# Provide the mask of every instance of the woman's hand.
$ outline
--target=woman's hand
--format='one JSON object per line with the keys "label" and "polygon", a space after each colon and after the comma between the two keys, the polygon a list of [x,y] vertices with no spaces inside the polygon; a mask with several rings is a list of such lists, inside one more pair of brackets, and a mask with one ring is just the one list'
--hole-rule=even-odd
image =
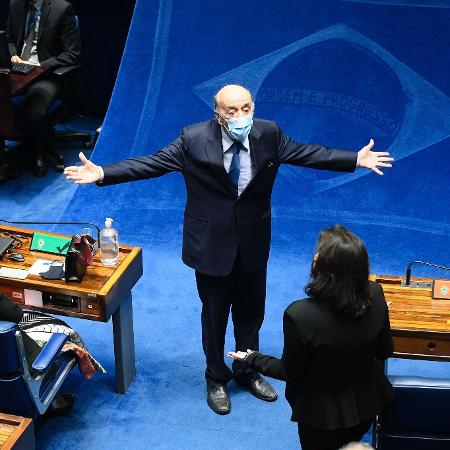
{"label": "woman's hand", "polygon": [[248,349],[247,350],[246,352],[241,351],[233,352],[228,352],[227,355],[228,356],[233,359],[239,361],[245,361],[246,357],[255,351]]}

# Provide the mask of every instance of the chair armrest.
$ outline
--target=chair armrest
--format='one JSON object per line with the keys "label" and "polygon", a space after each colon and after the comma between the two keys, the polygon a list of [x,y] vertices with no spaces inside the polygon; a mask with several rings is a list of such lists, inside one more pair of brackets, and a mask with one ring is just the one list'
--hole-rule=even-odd
{"label": "chair armrest", "polygon": [[40,373],[44,372],[54,361],[58,357],[61,350],[64,345],[69,338],[69,336],[65,334],[61,333],[54,333],[50,338],[39,354],[35,361],[34,361],[32,365],[32,369]]}
{"label": "chair armrest", "polygon": [[17,327],[17,323],[12,322],[8,321],[0,321],[0,332],[6,332],[12,329],[13,328]]}
{"label": "chair armrest", "polygon": [[71,66],[66,66],[60,67],[54,70],[53,73],[55,75],[59,77],[63,77],[81,68],[81,65],[69,65]]}
{"label": "chair armrest", "polygon": [[426,389],[430,390],[435,389],[442,389],[450,392],[450,379],[446,378],[436,378],[413,376],[389,375],[388,377],[390,381],[395,388],[402,388],[411,389],[411,393],[413,389]]}

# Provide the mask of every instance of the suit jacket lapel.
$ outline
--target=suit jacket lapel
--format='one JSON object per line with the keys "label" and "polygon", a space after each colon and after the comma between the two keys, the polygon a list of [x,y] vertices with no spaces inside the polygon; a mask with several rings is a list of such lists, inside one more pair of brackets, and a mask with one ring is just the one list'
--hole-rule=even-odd
{"label": "suit jacket lapel", "polygon": [[51,0],[44,0],[42,4],[40,20],[37,41],[39,42],[47,21],[51,7]]}
{"label": "suit jacket lapel", "polygon": [[209,131],[207,136],[205,148],[208,159],[212,169],[213,169],[217,176],[233,194],[236,194],[236,190],[227,173],[224,167],[222,141],[221,128],[214,119],[210,124]]}
{"label": "suit jacket lapel", "polygon": [[24,41],[26,37],[25,35],[25,31],[28,9],[28,3],[26,2],[22,2],[20,6],[21,9],[19,14],[18,15],[20,22],[18,25],[19,26],[17,39],[16,43],[16,47],[17,53],[20,56],[22,52],[24,45]]}
{"label": "suit jacket lapel", "polygon": [[[264,155],[262,151],[260,142],[261,132],[253,126],[249,135],[249,141],[250,149],[255,165],[255,172],[252,181],[256,176],[263,168],[263,163]],[[252,182],[250,181],[249,185]]]}

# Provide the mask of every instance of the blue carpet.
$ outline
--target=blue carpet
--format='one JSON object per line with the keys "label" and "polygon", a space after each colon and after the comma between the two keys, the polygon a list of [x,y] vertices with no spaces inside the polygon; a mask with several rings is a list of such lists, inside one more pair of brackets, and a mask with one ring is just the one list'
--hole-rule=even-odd
{"label": "blue carpet", "polygon": [[[31,220],[58,220],[60,212],[69,204],[63,219],[83,218],[100,224],[103,216],[110,214],[115,218],[122,242],[142,246],[144,250],[144,276],[133,291],[133,299],[137,370],[136,380],[124,396],[114,393],[114,361],[111,323],[105,324],[72,319],[67,320],[85,339],[92,353],[102,362],[108,373],[86,381],[75,368],[67,382],[64,390],[76,392],[76,401],[73,411],[66,417],[53,419],[44,424],[37,437],[38,449],[92,449],[102,447],[113,449],[131,448],[136,449],[255,449],[265,448],[278,449],[297,448],[296,426],[289,421],[290,410],[282,395],[277,402],[270,404],[257,400],[231,382],[232,413],[222,418],[211,412],[206,403],[203,377],[204,361],[201,349],[200,308],[192,270],[183,265],[180,259],[182,207],[175,198],[174,207],[147,204],[144,200],[135,201],[133,207],[125,207],[117,197],[121,188],[114,187],[102,189],[91,187],[74,188],[60,175],[49,173],[48,177],[37,179],[26,174],[21,178],[1,187],[1,207],[8,205],[10,218],[20,219],[24,215]],[[281,321],[284,308],[293,300],[302,296],[318,231],[331,222],[290,218],[275,207],[273,252],[269,263],[267,313],[261,336],[261,349],[280,356],[282,341]],[[391,360],[390,373],[412,373],[433,376],[448,376],[449,364],[418,361]],[[102,204],[95,202],[90,214],[69,213],[73,195],[89,199],[93,193],[101,193],[108,190],[111,202]],[[375,246],[371,251],[376,255],[372,270],[390,272],[401,267],[387,262]],[[352,226],[356,232],[369,236],[377,227],[375,225]],[[74,162],[79,148],[71,146],[66,157]],[[44,213],[34,207],[36,201],[47,206]],[[234,348],[230,329],[226,349]],[[275,381],[274,385],[282,394],[283,383]],[[144,183],[150,188],[161,180]],[[173,191],[175,197],[181,192]]]}
{"label": "blue carpet", "polygon": [[[100,139],[92,155],[94,162],[103,163],[154,151],[174,139],[182,126],[211,117],[211,94],[225,82],[242,82],[254,90],[257,116],[276,120],[292,137],[300,141],[325,143],[336,147],[358,149],[374,136],[377,150],[389,149],[397,160],[395,167],[381,178],[363,171],[350,176],[283,166],[273,194],[273,244],[269,263],[267,311],[261,334],[261,350],[280,356],[282,341],[281,319],[284,308],[293,300],[302,297],[318,232],[329,224],[342,223],[361,236],[367,245],[374,273],[403,274],[409,261],[419,259],[449,265],[450,211],[447,204],[450,196],[448,150],[450,118],[448,39],[449,2],[432,2],[439,7],[417,8],[412,5],[426,2],[312,1],[285,2],[274,9],[274,2],[231,1],[224,3],[138,0],[116,85]],[[185,192],[182,177],[176,174],[149,181],[99,189],[94,186],[76,188],[53,173],[39,181],[27,175],[0,187],[0,214],[9,218],[87,220],[101,225],[105,217],[113,217],[122,242],[144,247],[144,275],[133,291],[137,377],[126,395],[115,395],[112,325],[69,319],[84,338],[88,346],[109,372],[88,382],[74,370],[66,387],[77,394],[75,406],[69,416],[46,422],[38,437],[38,448],[43,449],[149,449],[283,449],[298,448],[298,437],[287,404],[282,397],[272,405],[255,399],[231,383],[232,414],[222,417],[213,414],[205,402],[204,359],[201,349],[200,312],[193,272],[181,263],[181,232]],[[389,373],[449,377],[449,363],[391,360]],[[439,273],[417,267],[414,274],[431,275]],[[225,349],[233,349],[231,329]],[[274,382],[281,394],[284,385]]]}

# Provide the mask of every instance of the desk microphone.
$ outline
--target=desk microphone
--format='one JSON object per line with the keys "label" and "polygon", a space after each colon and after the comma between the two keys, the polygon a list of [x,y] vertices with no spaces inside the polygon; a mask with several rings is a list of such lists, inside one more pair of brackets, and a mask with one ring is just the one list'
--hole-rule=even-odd
{"label": "desk microphone", "polygon": [[411,284],[411,268],[413,264],[419,264],[429,266],[446,270],[450,270],[450,268],[448,267],[443,266],[431,263],[430,263],[417,260],[411,262],[408,266],[406,270],[405,286],[410,286]]}
{"label": "desk microphone", "polygon": [[100,243],[100,228],[96,225],[92,223],[84,222],[54,222],[32,221],[10,221],[3,219],[0,218],[0,222],[11,224],[15,224],[36,225],[88,225],[93,227],[97,229],[97,244],[99,247]]}

